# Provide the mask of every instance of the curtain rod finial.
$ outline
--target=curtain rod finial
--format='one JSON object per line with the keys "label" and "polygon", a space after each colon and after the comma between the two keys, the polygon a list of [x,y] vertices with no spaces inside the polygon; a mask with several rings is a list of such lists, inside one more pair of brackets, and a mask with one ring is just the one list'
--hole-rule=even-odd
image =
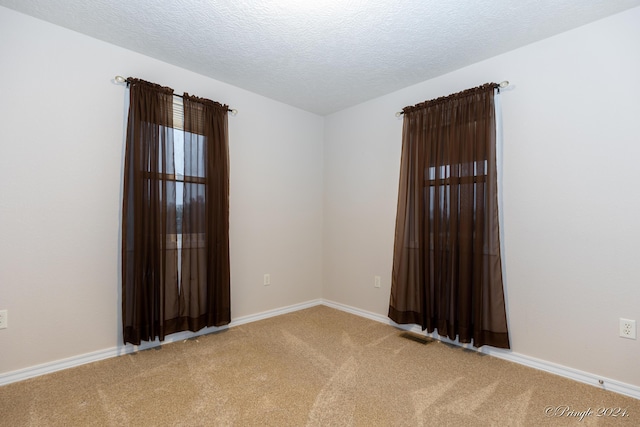
{"label": "curtain rod finial", "polygon": [[123,76],[117,75],[116,75],[114,79],[116,83],[117,83],[121,84],[126,82],[126,80]]}
{"label": "curtain rod finial", "polygon": [[403,115],[403,112],[396,112],[395,115],[397,117],[399,117]]}
{"label": "curtain rod finial", "polygon": [[500,88],[504,88],[509,86],[509,81],[505,81],[507,80],[503,81],[499,84]]}

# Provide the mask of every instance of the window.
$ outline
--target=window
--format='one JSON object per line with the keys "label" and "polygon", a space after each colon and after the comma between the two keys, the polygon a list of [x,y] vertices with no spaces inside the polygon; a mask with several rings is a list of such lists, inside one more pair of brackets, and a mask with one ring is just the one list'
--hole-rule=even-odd
{"label": "window", "polygon": [[143,340],[164,339],[165,335],[184,330],[196,331],[206,326],[220,326],[230,322],[228,231],[228,176],[227,107],[212,101],[187,95],[175,97],[172,89],[135,79],[129,79],[130,101],[125,160],[125,179],[123,209],[123,341],[138,344]]}
{"label": "window", "polygon": [[495,84],[488,84],[477,88],[405,108],[402,147],[402,154],[389,317],[398,323],[414,323],[431,332],[436,330],[440,335],[479,347],[486,344],[509,349],[503,289],[499,239],[494,94]]}

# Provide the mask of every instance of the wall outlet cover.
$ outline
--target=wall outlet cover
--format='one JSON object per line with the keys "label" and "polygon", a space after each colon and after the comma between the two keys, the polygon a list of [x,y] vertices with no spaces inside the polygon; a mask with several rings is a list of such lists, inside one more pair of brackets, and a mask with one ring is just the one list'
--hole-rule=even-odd
{"label": "wall outlet cover", "polygon": [[8,310],[0,310],[0,329],[3,329],[8,328]]}
{"label": "wall outlet cover", "polygon": [[633,339],[637,339],[636,330],[636,322],[635,320],[620,318],[619,321],[619,336],[624,338]]}

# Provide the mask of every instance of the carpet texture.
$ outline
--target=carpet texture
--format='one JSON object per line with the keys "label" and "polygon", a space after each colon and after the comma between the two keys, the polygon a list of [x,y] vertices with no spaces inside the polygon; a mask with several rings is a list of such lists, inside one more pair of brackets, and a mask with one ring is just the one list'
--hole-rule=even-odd
{"label": "carpet texture", "polygon": [[558,426],[601,426],[640,425],[640,401],[502,360],[405,332],[389,326],[323,306],[311,308],[154,349],[102,361],[0,387],[0,426]]}

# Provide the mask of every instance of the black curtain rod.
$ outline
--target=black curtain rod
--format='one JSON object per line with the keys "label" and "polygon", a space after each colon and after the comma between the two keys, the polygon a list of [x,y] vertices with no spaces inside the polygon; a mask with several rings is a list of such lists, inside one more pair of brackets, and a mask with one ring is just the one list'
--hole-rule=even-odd
{"label": "black curtain rod", "polygon": [[[114,76],[114,81],[119,84],[124,84],[128,86],[129,84],[126,78],[123,77],[119,75]],[[227,108],[227,111],[231,113],[232,117],[233,116],[237,115],[238,111],[239,110],[235,109]],[[184,99],[184,96],[176,94],[172,94],[172,96],[178,97]]]}
{"label": "black curtain rod", "polygon": [[[497,84],[498,93],[499,92],[501,88],[505,88],[509,86],[509,81],[502,81],[501,83]],[[404,111],[400,111],[395,113],[395,116],[398,117],[402,116],[404,113]]]}

